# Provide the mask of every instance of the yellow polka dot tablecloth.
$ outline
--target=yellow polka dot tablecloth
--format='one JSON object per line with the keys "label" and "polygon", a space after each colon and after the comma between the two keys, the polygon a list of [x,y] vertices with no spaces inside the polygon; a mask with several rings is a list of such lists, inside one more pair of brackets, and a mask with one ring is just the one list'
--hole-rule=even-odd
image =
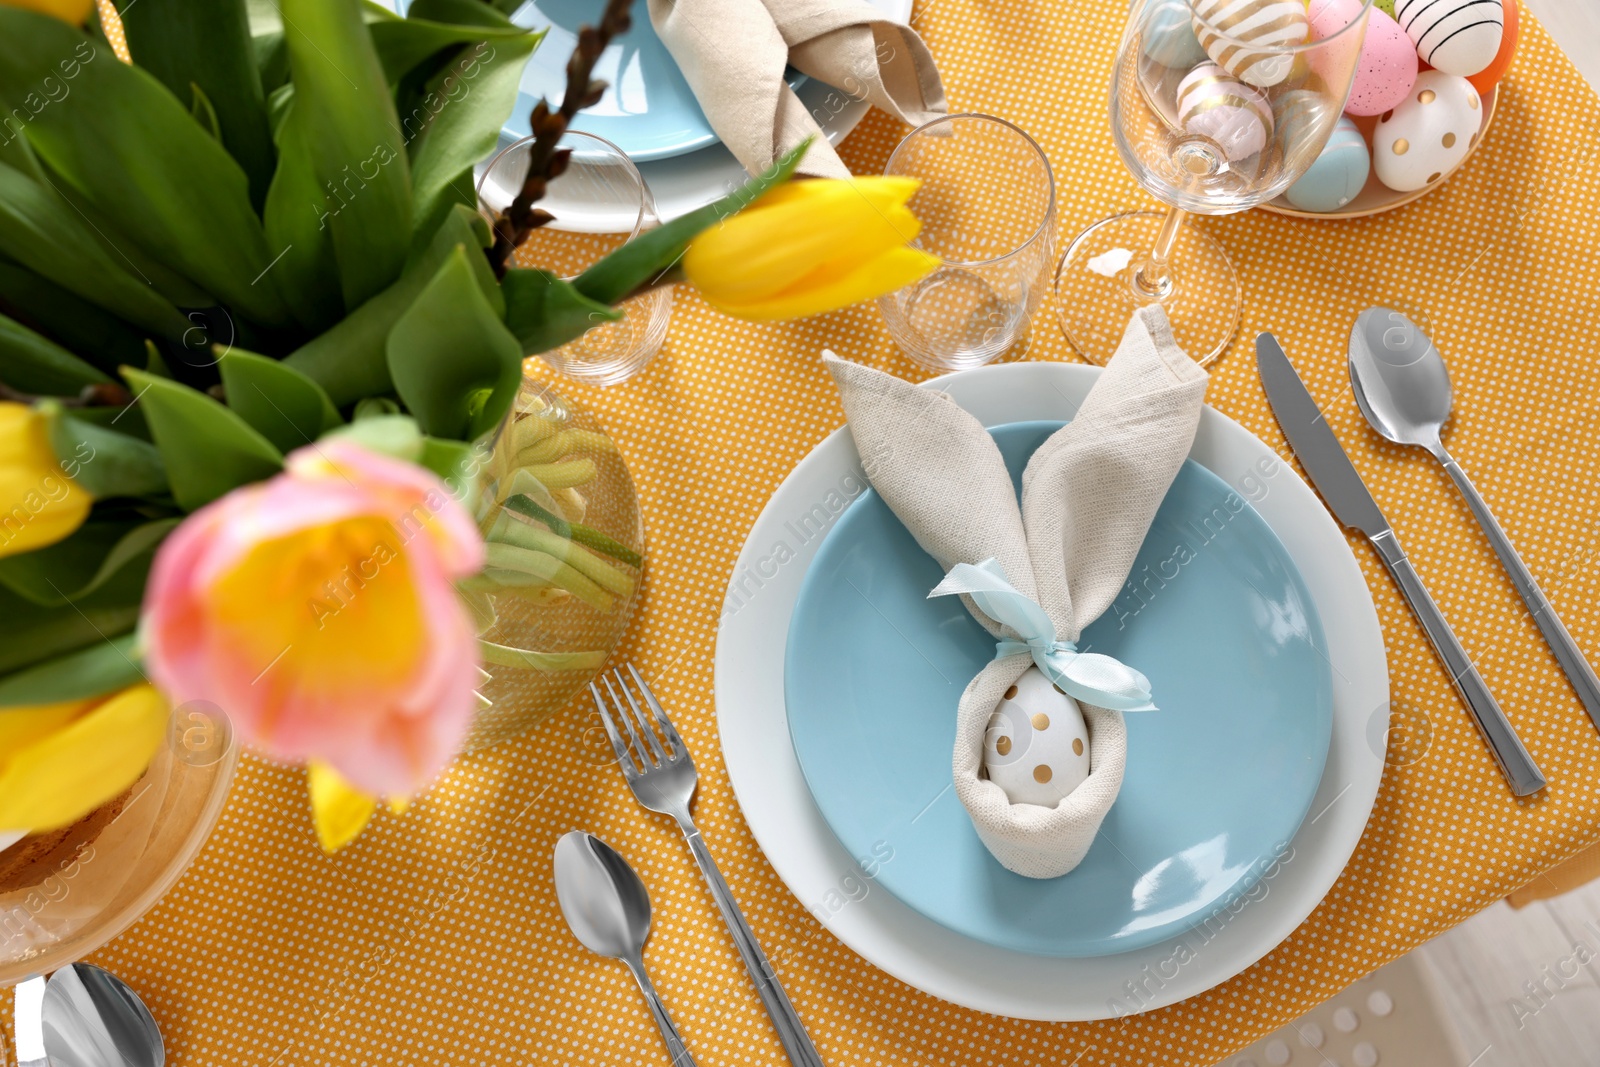
{"label": "yellow polka dot tablecloth", "polygon": [[[1396,721],[1387,771],[1365,836],[1343,876],[1311,917],[1273,953],[1223,986],[1172,1007],[1101,1024],[1039,1024],[989,1016],[943,1003],[875,970],[832,937],[778,879],[744,825],[719,756],[711,671],[723,594],[743,540],[776,485],[844,417],[817,354],[822,347],[909,377],[925,377],[897,353],[872,306],[788,326],[734,323],[680,292],[666,350],[640,377],[608,390],[571,389],[617,436],[639,485],[650,542],[648,576],[627,647],[679,724],[702,770],[698,823],[828,1064],[844,1067],[1211,1065],[1600,838],[1600,741],[1461,500],[1427,457],[1385,444],[1365,428],[1348,390],[1344,352],[1350,323],[1365,306],[1385,302],[1419,316],[1448,359],[1457,391],[1451,449],[1475,478],[1591,661],[1600,662],[1600,268],[1591,251],[1600,240],[1600,105],[1536,22],[1524,13],[1521,53],[1500,92],[1496,122],[1473,160],[1441,187],[1404,210],[1350,222],[1302,221],[1259,212],[1200,222],[1238,264],[1246,297],[1240,337],[1214,366],[1208,402],[1286,452],[1255,372],[1248,338],[1267,328],[1279,335],[1410,550],[1412,558],[1551,781],[1540,798],[1513,801],[1413,618],[1370,549],[1352,539],[1385,632]],[[676,828],[640,808],[609,761],[593,710],[585,699],[521,739],[463,759],[404,815],[383,814],[353,846],[329,859],[315,845],[300,772],[246,757],[220,827],[176,889],[145,918],[93,958],[139,989],[161,1024],[174,1067],[328,1067],[332,1065],[537,1065],[637,1067],[667,1062],[657,1034],[625,968],[582,950],[560,919],[550,875],[554,840],[575,827],[597,832],[635,863],[656,905],[647,964],[702,1067],[782,1064],[782,1052]],[[953,108],[1004,115],[1035,135],[1056,167],[1062,236],[1112,212],[1154,206],[1118,162],[1106,119],[1108,78],[1125,5],[923,0],[914,19],[940,63]],[[841,147],[856,173],[877,173],[905,129],[875,113]],[[1031,359],[1072,359],[1046,307],[1036,319]]]}

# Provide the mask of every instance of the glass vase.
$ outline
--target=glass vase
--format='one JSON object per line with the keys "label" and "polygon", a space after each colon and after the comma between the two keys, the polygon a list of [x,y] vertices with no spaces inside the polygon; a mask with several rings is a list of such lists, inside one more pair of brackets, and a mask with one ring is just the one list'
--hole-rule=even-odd
{"label": "glass vase", "polygon": [[569,702],[599,671],[623,636],[632,613],[642,575],[644,535],[633,481],[610,436],[593,415],[535,379],[525,379],[515,405],[491,442],[477,473],[477,519],[489,549],[486,570],[462,584],[462,595],[478,624],[486,677],[478,690],[482,704],[464,745],[468,753],[520,735]]}

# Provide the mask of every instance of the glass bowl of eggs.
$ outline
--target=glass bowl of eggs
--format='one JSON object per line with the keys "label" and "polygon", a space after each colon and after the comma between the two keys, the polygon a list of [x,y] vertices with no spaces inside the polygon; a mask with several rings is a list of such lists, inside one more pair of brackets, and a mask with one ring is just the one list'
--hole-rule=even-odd
{"label": "glass bowl of eggs", "polygon": [[[1392,210],[1426,195],[1462,166],[1481,143],[1493,120],[1498,84],[1513,60],[1519,36],[1517,0],[1377,0],[1370,12],[1358,70],[1342,116],[1319,156],[1298,181],[1262,208],[1275,213],[1312,219],[1355,218]],[[1349,20],[1345,9],[1360,0],[1311,0],[1308,13],[1314,35],[1322,23],[1335,28]]]}

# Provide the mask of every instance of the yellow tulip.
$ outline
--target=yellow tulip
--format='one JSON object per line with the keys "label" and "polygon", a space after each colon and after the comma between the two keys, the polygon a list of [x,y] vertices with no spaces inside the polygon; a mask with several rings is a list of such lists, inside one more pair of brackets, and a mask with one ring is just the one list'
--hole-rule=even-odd
{"label": "yellow tulip", "polygon": [[887,294],[926,275],[941,263],[937,257],[909,246],[921,225],[906,204],[920,184],[915,178],[869,177],[846,180],[802,180],[785,183],[723,222],[699,234],[690,243],[682,263],[685,276],[713,306],[730,315],[750,319],[793,319],[822,313]]}
{"label": "yellow tulip", "polygon": [[105,697],[47,705],[0,708],[0,828],[39,832],[67,827],[125,790],[140,778],[168,734],[169,707],[154,687],[141,683]]}
{"label": "yellow tulip", "polygon": [[49,442],[42,416],[28,405],[12,402],[0,402],[0,557],[22,553],[57,542],[75,531],[88,515],[93,499],[64,473]]}
{"label": "yellow tulip", "polygon": [[[327,854],[334,854],[359,836],[377,810],[378,799],[351,785],[329,764],[312,760],[308,765],[307,783],[316,834],[320,845]],[[408,805],[408,799],[396,797],[388,801],[388,810],[397,815],[403,813]]]}
{"label": "yellow tulip", "polygon": [[34,11],[55,17],[76,26],[82,26],[95,6],[95,0],[0,0],[5,5]]}

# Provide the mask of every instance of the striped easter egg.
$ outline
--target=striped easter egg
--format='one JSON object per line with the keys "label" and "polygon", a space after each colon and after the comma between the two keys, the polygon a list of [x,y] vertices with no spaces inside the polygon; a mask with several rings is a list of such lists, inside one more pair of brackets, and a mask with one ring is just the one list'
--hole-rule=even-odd
{"label": "striped easter egg", "polygon": [[1301,0],[1193,0],[1195,33],[1208,55],[1227,72],[1249,85],[1267,87],[1281,83],[1292,71],[1294,55],[1270,50],[1304,43],[1310,34],[1306,6]]}
{"label": "striped easter egg", "polygon": [[1481,72],[1493,62],[1502,44],[1505,21],[1502,0],[1395,0],[1395,18],[1415,45],[1420,58],[1435,68],[1449,74],[1468,76]]}
{"label": "striped easter egg", "polygon": [[1180,81],[1177,92],[1177,108],[1180,125],[1187,134],[1204,137],[1216,143],[1230,162],[1240,162],[1260,152],[1266,145],[1273,126],[1272,110],[1266,98],[1257,90],[1232,77],[1216,64],[1206,63],[1197,67]]}

